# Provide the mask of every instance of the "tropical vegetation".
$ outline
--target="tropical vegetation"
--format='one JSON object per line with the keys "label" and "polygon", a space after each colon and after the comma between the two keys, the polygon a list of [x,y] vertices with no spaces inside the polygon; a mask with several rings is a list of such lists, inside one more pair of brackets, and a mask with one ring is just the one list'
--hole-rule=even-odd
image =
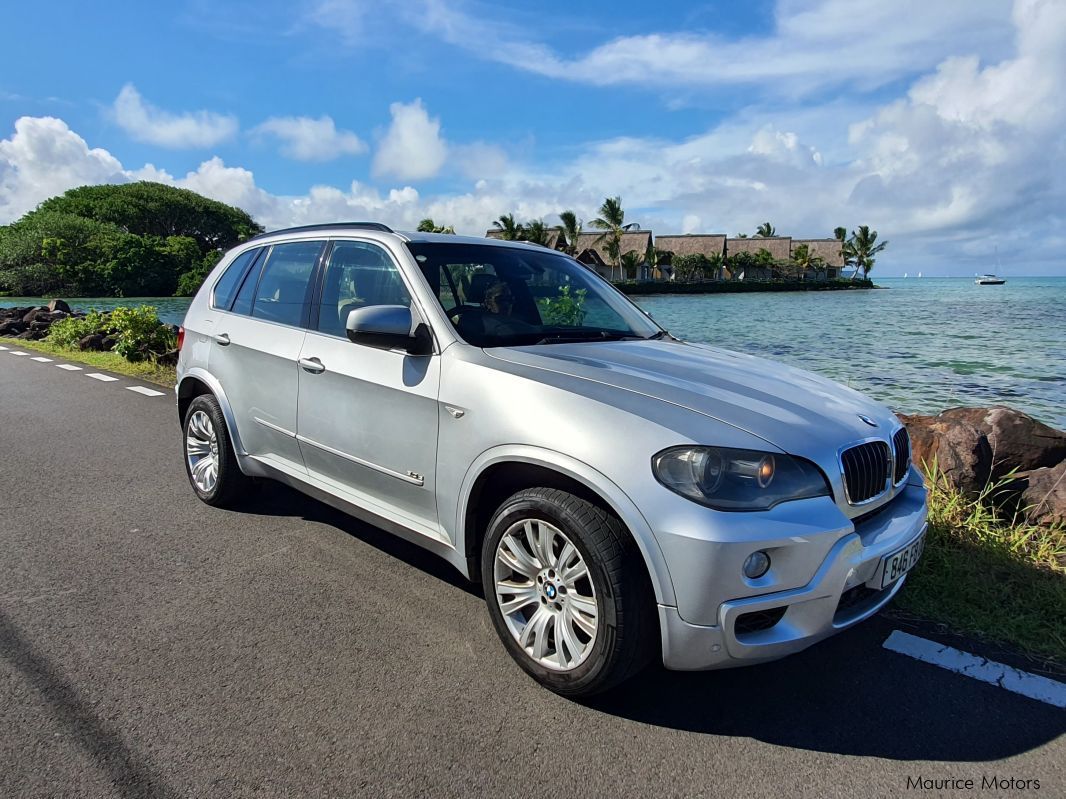
{"label": "tropical vegetation", "polygon": [[604,231],[602,235],[596,239],[596,243],[604,242],[604,247],[612,266],[618,268],[621,276],[623,254],[621,250],[622,233],[635,227],[639,227],[639,223],[626,223],[620,197],[606,197],[599,210],[600,216],[589,223],[591,227]]}
{"label": "tropical vegetation", "polygon": [[169,296],[176,293],[191,294],[225,251],[263,229],[244,211],[186,190],[149,181],[115,185],[82,186],[48,200],[10,225],[0,226],[0,292],[8,295],[127,296]]}

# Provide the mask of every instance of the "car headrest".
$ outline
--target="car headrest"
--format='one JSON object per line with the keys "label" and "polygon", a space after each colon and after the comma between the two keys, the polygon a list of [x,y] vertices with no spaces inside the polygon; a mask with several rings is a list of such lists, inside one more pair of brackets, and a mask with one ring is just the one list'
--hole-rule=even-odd
{"label": "car headrest", "polygon": [[467,293],[467,301],[471,303],[480,304],[484,302],[487,290],[493,285],[500,281],[497,276],[489,274],[476,274],[471,279],[469,289]]}

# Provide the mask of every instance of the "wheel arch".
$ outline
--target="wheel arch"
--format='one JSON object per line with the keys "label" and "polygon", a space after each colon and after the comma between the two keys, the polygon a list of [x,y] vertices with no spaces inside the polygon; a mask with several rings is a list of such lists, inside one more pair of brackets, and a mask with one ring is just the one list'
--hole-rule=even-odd
{"label": "wheel arch", "polygon": [[177,399],[179,418],[179,423],[184,423],[185,413],[189,405],[195,397],[207,394],[213,395],[219,403],[235,453],[239,459],[247,455],[243,446],[230,403],[220,383],[203,369],[194,368],[185,373],[177,387]]}
{"label": "wheel arch", "polygon": [[508,445],[495,448],[484,453],[471,465],[463,482],[455,525],[457,549],[464,554],[470,579],[480,580],[479,551],[488,521],[504,499],[522,488],[545,486],[566,490],[612,512],[622,521],[637,545],[658,604],[675,605],[673,590],[665,560],[646,520],[634,503],[614,482],[587,464],[557,452],[533,447]]}

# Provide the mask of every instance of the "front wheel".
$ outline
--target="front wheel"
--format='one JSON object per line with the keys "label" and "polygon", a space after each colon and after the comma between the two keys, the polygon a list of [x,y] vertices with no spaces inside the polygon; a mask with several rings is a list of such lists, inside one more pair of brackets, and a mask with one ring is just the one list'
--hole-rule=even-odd
{"label": "front wheel", "polygon": [[482,578],[490,616],[505,647],[522,668],[544,686],[564,696],[587,696],[607,690],[640,670],[650,660],[655,644],[654,598],[636,545],[619,518],[579,497],[557,489],[536,488],[519,491],[504,502],[490,521],[482,549]]}

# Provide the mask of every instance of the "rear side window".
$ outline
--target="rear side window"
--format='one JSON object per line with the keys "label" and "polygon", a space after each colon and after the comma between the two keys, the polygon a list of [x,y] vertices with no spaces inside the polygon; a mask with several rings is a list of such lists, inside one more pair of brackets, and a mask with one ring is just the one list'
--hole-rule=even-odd
{"label": "rear side window", "polygon": [[228,310],[231,306],[242,278],[249,265],[258,253],[260,249],[252,249],[238,256],[229,266],[215,284],[211,304],[214,309]]}
{"label": "rear side window", "polygon": [[323,245],[321,241],[301,242],[274,245],[268,254],[256,287],[251,312],[252,316],[263,320],[295,326],[303,325],[310,281]]}

